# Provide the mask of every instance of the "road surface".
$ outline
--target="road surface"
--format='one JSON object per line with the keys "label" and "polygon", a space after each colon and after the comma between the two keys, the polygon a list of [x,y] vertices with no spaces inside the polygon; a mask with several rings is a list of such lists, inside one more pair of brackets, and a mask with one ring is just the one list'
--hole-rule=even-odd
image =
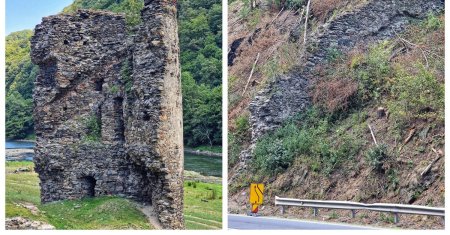
{"label": "road surface", "polygon": [[306,221],[287,219],[282,218],[266,217],[255,217],[244,215],[238,215],[228,214],[228,225],[229,229],[256,230],[361,230],[374,229],[367,227],[350,225],[330,223],[317,222],[311,221]]}

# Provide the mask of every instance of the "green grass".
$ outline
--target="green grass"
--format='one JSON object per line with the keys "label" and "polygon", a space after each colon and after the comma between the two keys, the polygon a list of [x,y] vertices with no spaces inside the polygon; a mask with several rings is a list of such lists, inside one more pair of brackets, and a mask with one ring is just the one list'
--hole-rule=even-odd
{"label": "green grass", "polygon": [[222,153],[222,146],[200,146],[192,148],[195,150],[203,151],[207,151],[217,153]]}
{"label": "green grass", "polygon": [[213,184],[197,182],[185,182],[185,187],[184,200],[185,204],[184,211],[184,216],[187,229],[222,229],[222,186],[219,184]]}
{"label": "green grass", "polygon": [[[14,169],[27,167],[32,169],[34,166],[33,162],[6,162],[6,217],[20,216],[34,220],[46,222],[52,225],[57,229],[152,229],[144,214],[137,209],[137,205],[132,201],[123,198],[107,196],[77,200],[69,200],[50,203],[44,205],[40,203],[40,195],[38,175],[34,172],[26,172],[14,174]],[[185,207],[186,229],[220,229],[222,226],[222,186],[218,184],[196,183],[196,188],[185,183]],[[21,206],[24,204],[32,204],[37,206],[40,211],[37,215],[32,214],[30,210]],[[201,200],[203,199],[208,201],[207,203]]]}

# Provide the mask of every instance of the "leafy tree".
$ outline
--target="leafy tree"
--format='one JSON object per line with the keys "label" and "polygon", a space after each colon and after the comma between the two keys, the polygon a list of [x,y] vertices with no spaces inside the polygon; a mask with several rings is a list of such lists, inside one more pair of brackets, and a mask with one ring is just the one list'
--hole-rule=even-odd
{"label": "leafy tree", "polygon": [[6,74],[5,78],[6,88],[6,137],[12,139],[23,138],[33,130],[32,109],[32,92],[34,80],[37,74],[38,68],[32,63],[29,55],[30,51],[30,39],[32,35],[32,30],[24,30],[12,33],[6,37],[5,59],[6,65]]}
{"label": "leafy tree", "polygon": [[204,84],[197,84],[192,75],[188,72],[182,72],[183,94],[184,132],[186,144],[192,146],[202,145],[206,144],[211,145],[221,145],[221,125],[222,127],[221,103],[222,91],[220,86],[211,89]]}
{"label": "leafy tree", "polygon": [[33,122],[31,112],[32,114],[32,99],[24,99],[20,93],[16,91],[12,91],[7,95],[6,100],[6,134],[7,138],[24,138],[33,131]]}

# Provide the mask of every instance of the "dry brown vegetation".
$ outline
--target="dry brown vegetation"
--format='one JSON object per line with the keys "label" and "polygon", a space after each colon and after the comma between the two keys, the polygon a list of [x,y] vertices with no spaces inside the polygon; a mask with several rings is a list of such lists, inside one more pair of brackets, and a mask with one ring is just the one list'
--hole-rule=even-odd
{"label": "dry brown vegetation", "polygon": [[333,12],[333,11],[346,5],[349,1],[347,0],[313,0],[311,3],[311,9],[313,13],[313,14],[320,22],[324,22]]}
{"label": "dry brown vegetation", "polygon": [[[298,20],[298,16],[294,15],[295,11],[291,10],[286,10],[276,17],[279,11],[264,11],[260,9],[256,9],[251,12],[244,19],[240,14],[244,7],[241,2],[236,2],[230,5],[229,24],[229,39],[228,44],[231,45],[233,41],[244,37],[244,39],[236,52],[236,57],[232,66],[228,67],[229,75],[229,126],[233,128],[235,119],[244,113],[255,94],[269,79],[278,74],[288,71],[289,68],[296,63],[299,51],[297,44],[289,42],[289,33],[295,26]],[[243,93],[244,87],[246,86],[249,76],[258,53],[260,54],[254,73],[249,81],[249,85],[244,95]]]}
{"label": "dry brown vegetation", "polygon": [[331,79],[322,79],[318,81],[314,87],[312,96],[314,104],[325,109],[328,113],[333,113],[339,110],[345,111],[349,105],[349,101],[351,97],[355,95],[358,89],[358,83],[352,79],[344,78],[333,78]]}

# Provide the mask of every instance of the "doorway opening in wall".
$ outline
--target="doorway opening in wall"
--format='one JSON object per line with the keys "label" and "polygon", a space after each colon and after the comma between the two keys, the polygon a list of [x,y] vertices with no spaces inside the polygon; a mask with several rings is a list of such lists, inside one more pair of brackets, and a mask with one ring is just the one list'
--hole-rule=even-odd
{"label": "doorway opening in wall", "polygon": [[81,179],[82,181],[82,183],[83,197],[95,197],[95,191],[96,181],[94,177],[90,176],[86,176]]}

